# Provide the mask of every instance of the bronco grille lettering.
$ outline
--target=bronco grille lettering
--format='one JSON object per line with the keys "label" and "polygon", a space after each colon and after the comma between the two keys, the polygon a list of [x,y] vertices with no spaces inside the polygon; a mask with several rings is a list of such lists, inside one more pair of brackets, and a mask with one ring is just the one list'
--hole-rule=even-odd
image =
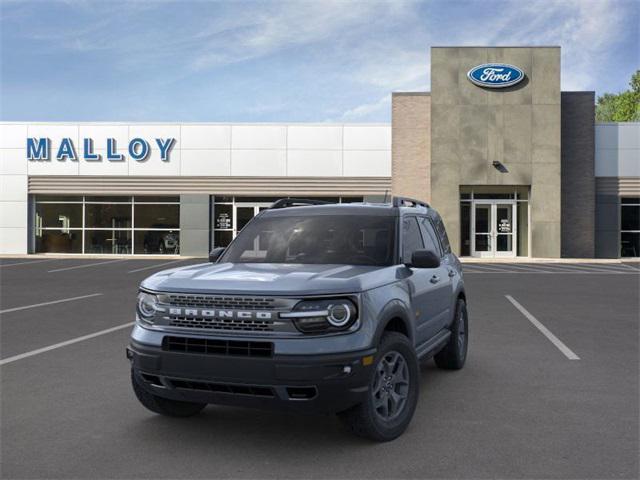
{"label": "bronco grille lettering", "polygon": [[269,320],[273,318],[273,312],[263,311],[251,311],[229,310],[201,309],[169,307],[169,314],[173,316],[186,317],[200,317],[217,318],[240,319],[252,319]]}

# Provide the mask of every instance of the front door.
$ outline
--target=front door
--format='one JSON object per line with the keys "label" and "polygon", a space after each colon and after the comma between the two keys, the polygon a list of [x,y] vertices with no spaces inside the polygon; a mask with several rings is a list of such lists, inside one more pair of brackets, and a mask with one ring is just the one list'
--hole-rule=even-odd
{"label": "front door", "polygon": [[[235,237],[249,222],[252,219],[262,211],[269,208],[272,203],[252,203],[238,202],[234,204],[234,212],[233,237]],[[262,258],[266,253],[266,247],[260,244],[268,241],[268,232],[263,232],[261,235],[257,236],[254,242],[254,247],[252,252],[245,252],[246,256],[256,258]]]}
{"label": "front door", "polygon": [[487,201],[474,201],[472,211],[472,257],[516,257],[516,228],[515,201],[495,200]]}
{"label": "front door", "polygon": [[238,202],[234,204],[234,221],[233,228],[234,238],[249,221],[261,211],[267,209],[272,203],[252,203]]}

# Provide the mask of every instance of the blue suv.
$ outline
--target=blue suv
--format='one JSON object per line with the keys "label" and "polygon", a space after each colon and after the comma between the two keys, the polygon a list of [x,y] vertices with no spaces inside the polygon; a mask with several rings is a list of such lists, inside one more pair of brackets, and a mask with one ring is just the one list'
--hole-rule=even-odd
{"label": "blue suv", "polygon": [[461,265],[451,250],[442,220],[433,207],[416,200],[394,197],[391,203],[329,204],[313,200],[281,199],[250,221],[228,247],[212,250],[208,263],[167,270],[155,274],[141,282],[137,303],[136,322],[127,351],[134,391],[141,403],[153,412],[173,416],[192,416],[210,404],[289,409],[297,412],[336,413],[354,433],[379,441],[393,440],[407,428],[416,408],[420,385],[419,361],[432,357],[441,369],[461,369],[466,361],[468,338],[468,317]]}

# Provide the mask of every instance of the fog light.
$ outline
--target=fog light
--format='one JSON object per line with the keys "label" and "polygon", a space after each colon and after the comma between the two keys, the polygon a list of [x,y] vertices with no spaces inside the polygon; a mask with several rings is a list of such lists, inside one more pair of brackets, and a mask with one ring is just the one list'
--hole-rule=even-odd
{"label": "fog light", "polygon": [[373,364],[374,356],[370,355],[362,358],[362,362],[363,366],[368,366],[372,364]]}

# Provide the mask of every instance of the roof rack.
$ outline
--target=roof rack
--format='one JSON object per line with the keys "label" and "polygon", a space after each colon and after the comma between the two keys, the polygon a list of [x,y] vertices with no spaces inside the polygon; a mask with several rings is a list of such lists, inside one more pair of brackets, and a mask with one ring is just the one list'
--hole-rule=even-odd
{"label": "roof rack", "polygon": [[294,206],[315,205],[324,205],[332,203],[321,200],[308,199],[288,198],[283,198],[274,202],[270,207],[272,209],[277,209],[290,207]]}
{"label": "roof rack", "polygon": [[430,208],[430,205],[427,203],[422,201],[407,197],[393,196],[392,201],[392,207],[414,207],[421,206],[426,208]]}

